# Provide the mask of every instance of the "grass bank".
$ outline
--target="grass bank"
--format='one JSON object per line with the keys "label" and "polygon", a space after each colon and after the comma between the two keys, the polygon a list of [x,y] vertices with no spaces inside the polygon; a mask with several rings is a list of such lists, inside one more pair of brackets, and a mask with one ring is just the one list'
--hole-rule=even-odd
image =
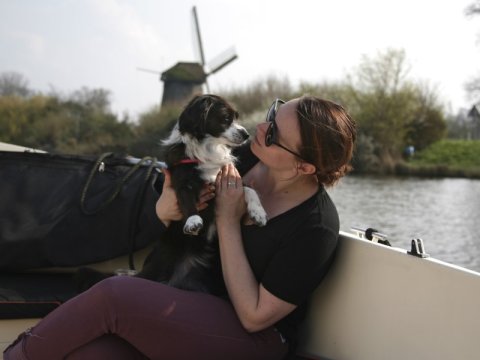
{"label": "grass bank", "polygon": [[424,150],[415,154],[411,159],[406,162],[397,165],[396,170],[397,174],[406,175],[431,176],[440,177],[455,177],[480,178],[480,141],[456,140],[443,140],[433,144]]}

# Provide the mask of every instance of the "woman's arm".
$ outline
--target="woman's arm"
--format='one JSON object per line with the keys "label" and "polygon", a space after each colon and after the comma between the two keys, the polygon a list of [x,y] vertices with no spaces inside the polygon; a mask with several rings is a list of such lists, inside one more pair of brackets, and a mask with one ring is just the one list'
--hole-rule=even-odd
{"label": "woman's arm", "polygon": [[[176,195],[171,183],[171,174],[166,168],[162,171],[164,174],[164,182],[162,192],[158,200],[157,201],[155,210],[158,217],[167,228],[172,221],[177,221],[182,220],[183,216],[179,207]],[[200,211],[204,209],[208,206],[208,201],[214,197],[214,187],[206,185],[202,191],[201,190],[199,201],[196,208]]]}
{"label": "woman's arm", "polygon": [[[252,332],[260,331],[272,325],[287,315],[295,309],[296,305],[288,303],[272,294],[258,283],[248,262],[242,243],[240,223],[246,208],[241,178],[238,172],[232,164],[223,168],[216,181],[216,217],[223,274],[227,289],[236,312],[242,324],[247,331]],[[229,181],[238,185],[228,187]]]}

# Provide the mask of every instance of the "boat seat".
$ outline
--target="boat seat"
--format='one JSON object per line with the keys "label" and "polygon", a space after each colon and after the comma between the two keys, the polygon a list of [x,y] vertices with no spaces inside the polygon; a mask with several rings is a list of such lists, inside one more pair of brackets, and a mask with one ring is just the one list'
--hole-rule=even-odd
{"label": "boat seat", "polygon": [[76,287],[71,274],[65,273],[55,273],[51,274],[43,273],[24,273],[12,274],[4,273],[0,275],[0,319],[16,319],[39,318],[43,317],[51,311],[70,298],[76,295]]}
{"label": "boat seat", "polygon": [[[73,277],[77,267],[57,267],[55,268],[46,268],[38,269],[22,272],[11,272],[3,271],[0,275],[0,320],[17,319],[42,318],[61,304],[77,294],[77,284]],[[105,273],[113,273],[118,269],[127,269],[129,266],[129,259],[128,254],[120,257],[93,264],[87,264],[83,265]],[[137,269],[141,267],[146,257],[151,250],[153,245],[151,245],[143,249],[136,251],[134,255],[134,264]]]}

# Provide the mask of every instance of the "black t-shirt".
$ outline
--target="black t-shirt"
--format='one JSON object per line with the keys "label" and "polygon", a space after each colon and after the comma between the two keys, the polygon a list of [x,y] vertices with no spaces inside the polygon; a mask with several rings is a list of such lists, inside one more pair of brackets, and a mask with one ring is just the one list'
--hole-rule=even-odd
{"label": "black t-shirt", "polygon": [[[247,225],[242,226],[242,236],[246,255],[256,278],[269,292],[281,299],[298,306],[295,310],[275,325],[291,344],[295,344],[298,324],[303,320],[311,293],[320,283],[327,272],[333,257],[337,243],[339,231],[339,220],[336,208],[325,189],[320,185],[318,192],[299,205],[269,220],[265,226]],[[238,160],[237,167],[242,175],[246,173],[259,160],[251,153],[249,144],[235,151]]]}

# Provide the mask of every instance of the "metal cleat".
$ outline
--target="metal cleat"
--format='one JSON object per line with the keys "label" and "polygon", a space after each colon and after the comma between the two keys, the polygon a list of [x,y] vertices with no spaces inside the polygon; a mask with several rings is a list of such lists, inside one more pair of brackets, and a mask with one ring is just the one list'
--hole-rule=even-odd
{"label": "metal cleat", "polygon": [[373,228],[366,228],[366,229],[359,227],[351,227],[351,229],[355,234],[358,237],[362,239],[366,239],[371,241],[377,243],[388,246],[392,246],[391,245],[388,240],[388,236],[385,234],[381,233],[377,230]]}
{"label": "metal cleat", "polygon": [[419,238],[415,239],[412,239],[411,244],[411,250],[406,252],[408,253],[408,254],[422,258],[427,258],[430,256],[425,251],[423,240]]}

